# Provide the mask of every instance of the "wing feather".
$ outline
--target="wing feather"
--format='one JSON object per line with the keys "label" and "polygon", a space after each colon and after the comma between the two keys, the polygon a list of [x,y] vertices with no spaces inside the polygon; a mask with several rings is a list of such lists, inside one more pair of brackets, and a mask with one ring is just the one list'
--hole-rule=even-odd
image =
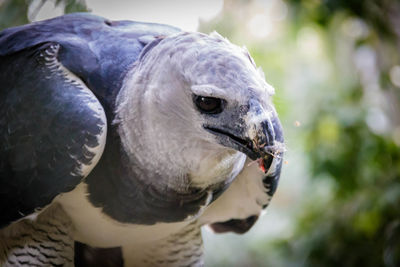
{"label": "wing feather", "polygon": [[105,114],[103,108],[97,99],[81,80],[66,69],[58,60],[58,53],[63,49],[60,44],[52,42],[45,42],[11,54],[0,56],[0,200],[0,227],[30,214],[50,203],[58,194],[72,190],[95,166],[104,149],[107,126]]}

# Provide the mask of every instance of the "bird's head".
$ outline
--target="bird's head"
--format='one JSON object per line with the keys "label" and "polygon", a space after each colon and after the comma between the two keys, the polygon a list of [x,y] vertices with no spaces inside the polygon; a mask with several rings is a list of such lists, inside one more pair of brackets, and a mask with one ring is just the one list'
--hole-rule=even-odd
{"label": "bird's head", "polygon": [[[156,154],[155,164],[167,163],[164,168],[179,165],[179,169],[189,172],[197,171],[202,168],[211,168],[208,164],[216,159],[225,160],[225,165],[216,168],[227,168],[229,175],[235,175],[242,168],[246,154],[251,160],[261,159],[260,166],[267,169],[273,157],[281,155],[283,143],[282,129],[276,112],[271,100],[274,90],[265,80],[262,72],[257,67],[246,49],[234,45],[216,33],[209,35],[198,33],[180,33],[167,37],[158,39],[147,45],[140,57],[137,64],[125,84],[117,100],[119,104],[118,118],[122,123],[126,122],[121,135],[125,136],[126,145],[134,155],[136,148],[144,146],[152,155]],[[241,165],[234,169],[233,165]]]}

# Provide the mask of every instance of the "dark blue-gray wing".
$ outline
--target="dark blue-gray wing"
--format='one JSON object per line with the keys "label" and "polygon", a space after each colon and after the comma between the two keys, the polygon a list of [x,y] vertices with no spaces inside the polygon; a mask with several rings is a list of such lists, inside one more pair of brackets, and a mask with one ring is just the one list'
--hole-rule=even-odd
{"label": "dark blue-gray wing", "polygon": [[58,57],[63,48],[56,42],[45,42],[15,52],[0,56],[0,200],[0,227],[32,213],[37,209],[45,206],[51,202],[58,194],[72,190],[93,168],[103,152],[107,127],[106,119],[102,105],[82,81],[69,71],[59,62]]}
{"label": "dark blue-gray wing", "polygon": [[0,55],[6,55],[46,42],[54,42],[60,44],[63,48],[59,53],[59,59],[63,65],[80,78],[96,96],[108,112],[112,113],[113,102],[122,84],[123,79],[132,66],[147,43],[160,36],[165,36],[179,32],[179,29],[166,25],[128,21],[111,21],[101,17],[86,13],[75,13],[8,29],[0,32]]}

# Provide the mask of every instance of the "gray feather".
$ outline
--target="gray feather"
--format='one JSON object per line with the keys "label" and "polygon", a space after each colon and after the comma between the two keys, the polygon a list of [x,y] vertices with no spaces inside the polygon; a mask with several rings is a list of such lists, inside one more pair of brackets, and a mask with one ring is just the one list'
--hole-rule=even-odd
{"label": "gray feather", "polygon": [[0,231],[0,265],[9,267],[14,266],[73,266],[74,254],[74,241],[71,236],[73,230],[72,223],[59,204],[55,204],[47,209],[38,216],[37,220],[25,219],[19,221],[1,230]]}

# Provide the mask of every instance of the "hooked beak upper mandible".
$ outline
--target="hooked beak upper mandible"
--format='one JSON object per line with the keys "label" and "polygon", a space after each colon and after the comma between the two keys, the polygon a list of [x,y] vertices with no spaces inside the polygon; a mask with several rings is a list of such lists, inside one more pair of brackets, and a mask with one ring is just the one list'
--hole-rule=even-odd
{"label": "hooked beak upper mandible", "polygon": [[248,136],[252,142],[253,150],[258,154],[260,158],[264,158],[269,155],[273,157],[282,155],[284,151],[284,141],[282,127],[276,112],[272,106],[268,107],[263,107],[259,102],[250,100],[249,105],[250,107],[247,116]]}

